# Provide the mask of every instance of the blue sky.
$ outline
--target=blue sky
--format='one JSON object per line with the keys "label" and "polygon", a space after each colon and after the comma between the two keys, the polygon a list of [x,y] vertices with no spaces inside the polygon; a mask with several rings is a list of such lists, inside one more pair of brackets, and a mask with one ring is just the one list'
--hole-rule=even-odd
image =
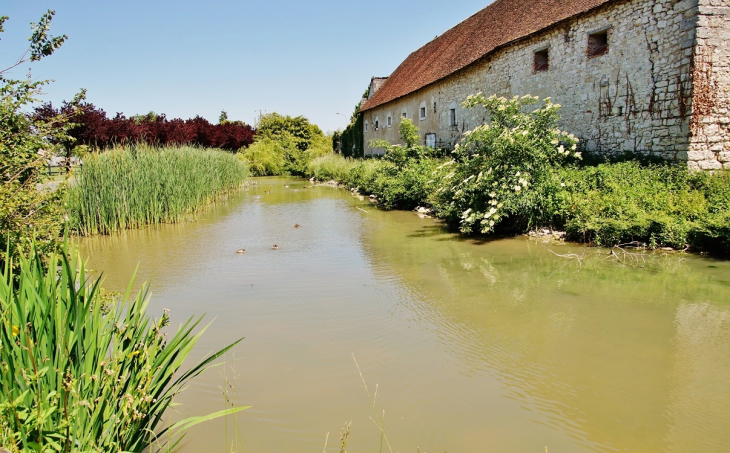
{"label": "blue sky", "polygon": [[214,122],[224,108],[231,118],[253,123],[258,110],[294,115],[304,115],[327,131],[344,127],[350,114],[373,75],[389,75],[408,54],[487,5],[491,0],[464,0],[457,3],[432,0],[416,0],[354,2],[349,0],[312,2],[273,0],[252,2],[225,0],[191,1],[185,0],[107,1],[4,0],[0,6],[0,15],[11,16],[0,39],[0,67],[5,68],[26,49],[30,21],[36,21],[48,8],[56,11],[51,33],[55,35],[68,34],[69,40],[56,54],[38,63],[24,65],[11,75],[20,79],[32,68],[33,79],[55,79],[54,83],[47,87],[44,99],[57,103],[70,98],[82,87],[88,89],[88,100],[111,114],[122,112],[129,115],[154,111],[173,117],[187,118],[199,114]]}

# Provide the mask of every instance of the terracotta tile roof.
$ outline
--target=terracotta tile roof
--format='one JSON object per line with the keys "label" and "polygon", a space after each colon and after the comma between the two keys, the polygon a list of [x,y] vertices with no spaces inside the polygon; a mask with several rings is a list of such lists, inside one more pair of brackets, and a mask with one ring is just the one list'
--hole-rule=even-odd
{"label": "terracotta tile roof", "polygon": [[406,95],[446,77],[455,72],[468,66],[501,47],[549,27],[569,18],[586,12],[613,0],[496,0],[491,4],[411,54],[393,73],[379,90],[362,106],[361,111],[366,111]]}

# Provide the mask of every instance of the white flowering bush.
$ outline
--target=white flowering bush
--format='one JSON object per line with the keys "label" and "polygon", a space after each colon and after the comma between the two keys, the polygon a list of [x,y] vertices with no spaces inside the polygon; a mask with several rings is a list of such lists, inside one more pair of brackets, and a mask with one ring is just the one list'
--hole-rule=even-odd
{"label": "white flowering bush", "polygon": [[556,168],[567,162],[581,158],[576,137],[557,128],[559,106],[546,97],[541,104],[538,97],[527,95],[510,99],[495,96],[485,97],[481,93],[468,97],[463,104],[464,108],[486,109],[490,121],[468,132],[452,153],[452,158],[436,169],[442,183],[433,196],[433,204],[437,214],[466,233],[474,232],[491,233],[509,217],[511,226],[522,229],[549,224],[560,205],[561,185]]}

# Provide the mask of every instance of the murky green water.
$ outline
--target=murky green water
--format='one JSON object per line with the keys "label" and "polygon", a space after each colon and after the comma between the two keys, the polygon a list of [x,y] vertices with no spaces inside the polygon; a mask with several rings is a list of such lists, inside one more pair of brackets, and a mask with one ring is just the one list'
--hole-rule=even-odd
{"label": "murky green water", "polygon": [[[353,421],[348,452],[379,452],[380,435],[353,359],[353,353],[372,391],[378,383],[377,410],[384,410],[388,440],[396,452],[545,452],[614,451],[653,452],[717,452],[730,450],[730,263],[692,256],[650,255],[643,268],[621,265],[600,250],[569,246],[550,246],[555,253],[587,255],[579,269],[577,260],[559,257],[538,243],[522,238],[482,242],[458,239],[433,221],[408,212],[383,212],[341,190],[328,187],[301,188],[306,182],[263,178],[260,185],[236,195],[195,222],[83,241],[93,268],[105,271],[107,289],[122,289],[139,263],[138,280],[151,280],[154,312],[170,307],[174,323],[203,312],[212,323],[195,352],[196,358],[245,335],[226,371],[219,367],[196,381],[183,398],[182,415],[202,414],[225,408],[221,387],[235,380],[237,402],[254,407],[237,418],[245,452],[321,452],[329,432],[329,451],[339,451],[339,431],[345,421]],[[234,438],[232,422],[219,421],[192,430],[182,452],[227,452]]]}

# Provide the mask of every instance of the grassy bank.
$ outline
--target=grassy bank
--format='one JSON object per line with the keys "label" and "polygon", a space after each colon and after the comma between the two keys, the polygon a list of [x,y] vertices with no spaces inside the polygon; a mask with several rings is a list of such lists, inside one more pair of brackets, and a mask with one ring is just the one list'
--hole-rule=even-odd
{"label": "grassy bank", "polygon": [[189,381],[230,348],[226,347],[184,372],[183,363],[202,333],[193,334],[201,319],[190,319],[176,330],[166,333],[169,318],[166,312],[158,319],[152,319],[147,313],[146,289],[121,302],[112,301],[102,295],[97,282],[89,278],[82,261],[65,246],[59,255],[42,256],[33,250],[29,257],[22,257],[16,271],[11,267],[0,271],[0,450],[57,452],[170,451],[183,429],[208,419],[233,413],[244,408],[234,408],[204,417],[195,417],[166,427],[162,415],[172,406],[174,397],[188,385]]}
{"label": "grassy bank", "polygon": [[470,131],[447,159],[434,156],[417,143],[418,130],[406,120],[400,125],[405,145],[393,146],[387,143],[375,143],[387,151],[382,159],[357,160],[331,155],[312,160],[307,168],[307,175],[320,180],[334,180],[364,193],[376,195],[382,206],[388,209],[411,209],[417,206],[429,207],[452,227],[468,234],[522,234],[534,229],[548,228],[566,231],[569,240],[605,246],[638,242],[654,248],[665,247],[730,255],[730,175],[725,172],[709,173],[691,172],[680,165],[629,160],[609,163],[584,163],[575,137],[556,128],[558,107],[548,102],[527,114],[524,106],[536,103],[536,98],[527,97],[511,99],[475,97],[466,106],[486,108],[492,119],[491,124]]}
{"label": "grassy bank", "polygon": [[108,234],[124,229],[140,227],[144,225],[178,222],[242,184],[248,173],[246,165],[233,154],[218,150],[189,147],[175,147],[155,148],[141,145],[117,148],[85,157],[83,167],[76,175],[75,181],[68,190],[67,203],[70,228],[82,234]]}

